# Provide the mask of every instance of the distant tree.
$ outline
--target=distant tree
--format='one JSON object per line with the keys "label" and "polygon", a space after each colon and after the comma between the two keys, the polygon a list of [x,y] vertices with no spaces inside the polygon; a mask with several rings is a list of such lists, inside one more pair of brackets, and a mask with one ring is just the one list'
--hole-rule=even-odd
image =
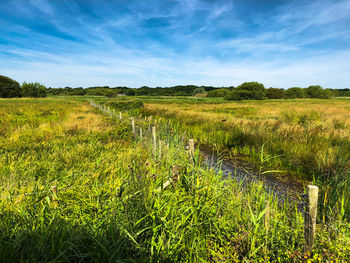
{"label": "distant tree", "polygon": [[346,89],[337,89],[337,90],[338,95],[336,95],[342,97],[346,97],[350,96],[350,89],[348,88],[344,88]]}
{"label": "distant tree", "polygon": [[28,83],[24,82],[21,87],[22,89],[22,93],[24,97],[46,97],[47,95],[46,87],[45,86],[41,84],[36,82],[34,83]]}
{"label": "distant tree", "polygon": [[82,87],[77,87],[79,88],[74,88],[73,90],[69,92],[69,95],[76,95],[81,96],[86,94],[86,90]]}
{"label": "distant tree", "polygon": [[299,87],[294,87],[290,88],[285,92],[287,97],[291,99],[300,98],[305,98],[306,96],[305,90]]}
{"label": "distant tree", "polygon": [[[236,89],[238,92],[245,91],[245,96],[250,98],[246,98],[249,99],[262,100],[266,98],[265,89],[263,84],[256,82],[245,82],[237,87]],[[249,96],[248,94],[247,92],[249,92]]]}
{"label": "distant tree", "polygon": [[265,89],[263,84],[256,82],[245,82],[237,87],[236,89],[232,90],[230,94],[226,95],[225,98],[229,100],[262,100],[266,98],[266,94]]}
{"label": "distant tree", "polygon": [[202,87],[194,89],[193,93],[191,94],[194,96],[198,94],[202,94],[206,93],[205,89]]}
{"label": "distant tree", "polygon": [[232,100],[239,101],[237,100],[242,100],[246,99],[244,97],[244,93],[245,91],[238,92],[235,88],[234,90],[233,90],[227,94],[225,95],[224,99],[228,100]]}
{"label": "distant tree", "polygon": [[210,97],[224,97],[230,93],[230,89],[226,88],[220,88],[222,89],[217,89],[211,90],[209,91],[207,96]]}
{"label": "distant tree", "polygon": [[329,90],[325,90],[319,85],[311,85],[313,86],[309,86],[306,90],[306,93],[309,98],[310,98],[329,99],[333,97],[333,93]]}
{"label": "distant tree", "polygon": [[17,97],[21,97],[22,95],[21,89],[19,83],[16,81],[8,77],[0,75],[0,97],[5,98]]}
{"label": "distant tree", "polygon": [[135,90],[133,89],[126,89],[128,90],[124,90],[124,93],[122,92],[119,93],[125,94],[129,96],[134,96],[135,94]]}
{"label": "distant tree", "polygon": [[272,88],[272,87],[266,90],[266,95],[268,99],[281,99],[286,98],[285,90],[276,88]]}

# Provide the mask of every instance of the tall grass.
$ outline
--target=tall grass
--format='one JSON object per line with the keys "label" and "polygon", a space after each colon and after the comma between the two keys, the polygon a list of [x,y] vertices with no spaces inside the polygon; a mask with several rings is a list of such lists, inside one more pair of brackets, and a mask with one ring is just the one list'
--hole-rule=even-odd
{"label": "tall grass", "polygon": [[[193,160],[186,151],[187,133],[166,121],[157,120],[157,139],[162,140],[162,155],[153,156],[151,132],[148,128],[154,125],[154,119],[138,119],[136,127],[144,130],[143,139],[133,136],[128,118],[122,120],[104,115],[99,111],[83,103],[50,99],[36,102],[21,100],[15,103],[10,100],[0,101],[0,112],[9,126],[1,137],[0,178],[1,182],[0,197],[0,262],[180,262],[299,261],[308,259],[337,260],[346,260],[350,258],[348,231],[339,232],[329,241],[329,231],[318,231],[315,248],[310,254],[303,251],[303,216],[298,209],[298,204],[288,200],[281,202],[259,182],[245,183],[226,177],[221,170],[205,166],[197,150]],[[29,117],[20,122],[13,122],[18,111],[30,116],[36,116],[48,109],[52,115],[42,115],[34,120]],[[58,187],[58,204],[56,205],[49,190],[51,184]],[[268,230],[265,224],[266,200],[269,204]],[[169,187],[162,189],[162,185],[168,180],[172,181]],[[176,165],[179,175],[175,178],[172,171]],[[345,221],[338,221],[344,228]]]}

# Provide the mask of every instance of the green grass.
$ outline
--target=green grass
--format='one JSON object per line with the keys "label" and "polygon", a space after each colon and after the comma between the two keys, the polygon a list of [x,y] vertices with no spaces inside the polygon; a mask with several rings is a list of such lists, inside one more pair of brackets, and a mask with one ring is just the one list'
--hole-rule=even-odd
{"label": "green grass", "polygon": [[[191,159],[185,149],[188,137],[181,128],[163,119],[157,119],[157,140],[162,139],[161,159],[159,155],[159,143],[156,156],[153,152],[150,127],[154,125],[154,119],[136,118],[136,127],[143,130],[143,140],[132,135],[130,122],[125,113],[122,121],[108,116],[84,102],[77,100],[51,98],[39,100],[0,100],[1,127],[7,127],[1,132],[0,157],[0,262],[117,262],[201,262],[270,261],[291,262],[309,259],[336,260],[348,260],[350,256],[349,223],[343,219],[329,221],[327,229],[320,218],[314,251],[304,253],[303,242],[303,216],[298,210],[298,201],[286,200],[282,202],[267,192],[263,184],[259,183],[244,184],[224,176],[222,172],[206,167],[197,150],[195,158]],[[57,204],[49,190],[52,185],[58,186]],[[265,225],[266,200],[270,205],[267,229]],[[173,182],[167,189],[160,188],[169,178]],[[179,178],[173,175],[173,166],[178,168]]]}
{"label": "green grass", "polygon": [[[212,104],[203,102],[202,104],[184,103],[174,103],[170,105],[155,103],[146,104],[142,114],[155,115],[172,120],[179,129],[188,131],[190,135],[196,139],[199,144],[213,149],[238,162],[250,163],[250,167],[257,171],[261,165],[260,158],[260,152],[263,145],[265,153],[277,157],[264,164],[267,169],[285,171],[278,176],[296,178],[315,183],[322,187],[325,192],[331,192],[332,198],[325,197],[324,203],[332,207],[336,207],[344,200],[345,215],[350,216],[350,156],[350,123],[348,117],[350,113],[350,99],[342,99],[321,100],[317,99],[301,99],[299,100],[275,100],[234,102],[222,104]],[[337,208],[339,213],[343,209]]]}

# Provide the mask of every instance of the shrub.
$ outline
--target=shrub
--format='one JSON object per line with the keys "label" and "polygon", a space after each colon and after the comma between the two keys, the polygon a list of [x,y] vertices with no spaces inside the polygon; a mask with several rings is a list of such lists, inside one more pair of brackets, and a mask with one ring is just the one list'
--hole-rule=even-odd
{"label": "shrub", "polygon": [[106,102],[106,106],[108,106],[114,109],[121,110],[127,110],[138,109],[143,107],[143,103],[141,100],[135,99],[131,99],[119,98],[121,99],[116,99]]}
{"label": "shrub", "polygon": [[0,97],[5,98],[17,97],[21,97],[22,95],[19,83],[16,81],[12,79],[5,76],[0,75]]}
{"label": "shrub", "polygon": [[282,99],[286,97],[285,90],[276,88],[272,88],[272,87],[266,90],[266,95],[268,99]]}
{"label": "shrub", "polygon": [[202,94],[206,93],[205,89],[201,87],[200,88],[196,88],[193,92],[193,96],[194,96],[198,94]]}
{"label": "shrub", "polygon": [[333,97],[333,93],[329,90],[324,90],[321,86],[317,85],[312,85],[314,86],[309,86],[306,90],[307,96],[310,98],[328,99],[332,98]]}
{"label": "shrub", "polygon": [[306,96],[305,90],[299,87],[291,87],[293,88],[289,88],[285,93],[287,97],[291,99],[300,98],[305,98]]}
{"label": "shrub", "polygon": [[231,91],[229,89],[223,88],[222,89],[218,89],[212,90],[209,91],[207,96],[210,97],[224,97],[228,95]]}
{"label": "shrub", "polygon": [[45,86],[41,84],[36,82],[34,83],[28,83],[24,82],[21,87],[23,96],[26,97],[46,97],[47,93],[46,88]]}
{"label": "shrub", "polygon": [[263,84],[256,82],[245,82],[239,86],[224,98],[231,100],[262,100],[266,98],[265,89]]}

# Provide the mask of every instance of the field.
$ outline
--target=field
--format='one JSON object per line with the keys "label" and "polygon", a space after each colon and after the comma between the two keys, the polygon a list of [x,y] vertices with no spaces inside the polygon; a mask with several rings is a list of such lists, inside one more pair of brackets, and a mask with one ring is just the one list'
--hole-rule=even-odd
{"label": "field", "polygon": [[[196,99],[142,98],[145,108],[123,112],[123,119],[93,106],[84,98],[57,97],[44,99],[0,99],[0,262],[136,262],[221,262],[258,261],[297,262],[309,260],[320,261],[346,261],[350,258],[349,181],[350,122],[347,117],[350,112],[350,100],[297,100],[227,103],[214,99]],[[320,187],[320,207],[314,248],[306,252],[304,244],[304,220],[299,197],[279,199],[259,181],[243,182],[224,175],[220,169],[206,165],[201,149],[214,150],[221,155],[262,175],[269,170],[282,170],[270,174],[281,177],[292,177],[305,182],[312,180]],[[186,151],[189,138],[194,138],[196,143],[195,154]],[[156,148],[152,136],[152,125],[156,128]],[[135,118],[136,131],[132,131],[131,116]],[[107,99],[89,98],[96,102],[104,103]],[[57,194],[49,190],[51,186],[57,186]]]}

